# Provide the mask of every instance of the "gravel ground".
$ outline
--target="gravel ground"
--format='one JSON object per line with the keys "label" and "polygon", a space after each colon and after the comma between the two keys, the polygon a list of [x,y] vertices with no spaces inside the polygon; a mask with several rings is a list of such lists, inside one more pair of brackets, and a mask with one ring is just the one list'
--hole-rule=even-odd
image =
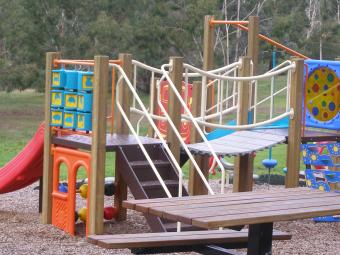
{"label": "gravel ground", "polygon": [[[18,254],[22,255],[27,254],[85,254],[89,255],[100,254],[132,254],[127,250],[106,250],[87,243],[84,237],[84,227],[81,223],[77,225],[78,237],[72,237],[55,228],[50,225],[42,225],[39,220],[39,214],[37,213],[38,203],[38,191],[32,189],[38,185],[34,184],[19,191],[4,195],[0,195],[0,254]],[[274,242],[273,247],[273,254],[311,254],[340,255],[340,223],[315,223],[311,220],[299,220],[301,221],[275,223],[274,228],[291,233],[293,237],[291,241],[286,241]],[[128,211],[128,221],[119,223],[111,222],[107,222],[105,226],[106,231],[113,234],[146,232],[150,231],[142,215],[132,211]],[[261,185],[255,185],[255,190],[267,189],[267,186]],[[271,186],[271,189],[282,189],[282,186]],[[79,199],[77,202],[79,208],[84,201]],[[108,198],[105,202],[106,205],[111,204]],[[180,253],[183,254],[197,254],[195,253]]]}

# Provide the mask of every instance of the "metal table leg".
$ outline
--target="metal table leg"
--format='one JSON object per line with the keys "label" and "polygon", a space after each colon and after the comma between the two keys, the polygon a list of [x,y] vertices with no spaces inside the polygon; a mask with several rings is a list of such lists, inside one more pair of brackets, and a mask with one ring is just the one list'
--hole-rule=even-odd
{"label": "metal table leg", "polygon": [[273,227],[273,223],[260,223],[262,224],[257,224],[249,225],[248,240],[248,249],[247,254],[250,255],[271,255],[272,253],[272,243]]}

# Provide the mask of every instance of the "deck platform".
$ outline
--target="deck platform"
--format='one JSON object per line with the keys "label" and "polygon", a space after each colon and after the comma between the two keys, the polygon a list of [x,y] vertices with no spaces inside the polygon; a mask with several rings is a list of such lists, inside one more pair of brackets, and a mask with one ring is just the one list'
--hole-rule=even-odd
{"label": "deck platform", "polygon": [[[323,131],[308,129],[306,129],[301,135],[301,142],[304,143],[314,142],[329,141],[340,141],[340,132],[333,131],[329,131],[321,130]],[[288,129],[286,128],[281,128],[279,129],[260,129],[252,130],[255,132],[266,133],[268,134],[279,135],[283,136],[288,137]]]}
{"label": "deck platform", "polygon": [[[77,149],[81,149],[91,151],[92,137],[83,135],[73,134],[74,135],[58,136],[53,137],[52,142],[53,144],[68,147]],[[107,134],[106,139],[106,151],[109,152],[115,151],[118,147],[134,145],[134,146],[138,145],[136,138],[132,135]],[[140,137],[139,138],[144,145],[160,144],[162,142],[158,139],[146,137]]]}
{"label": "deck platform", "polygon": [[[216,139],[209,141],[216,154],[220,156],[232,156],[249,154],[251,153],[269,148],[286,141],[286,137],[282,135],[278,135],[269,133],[265,133],[250,131],[238,131],[229,135]],[[201,143],[191,144],[187,146],[194,154],[208,155],[212,153],[204,142]]]}
{"label": "deck platform", "polygon": [[[275,145],[287,142],[288,130],[286,129],[256,129],[258,130],[246,131],[237,131],[229,135],[210,141],[217,155],[226,156],[230,156],[243,155],[266,149]],[[91,150],[92,138],[89,136],[74,134],[73,135],[57,136],[53,137],[52,144],[73,148],[87,150]],[[106,152],[115,151],[120,146],[138,145],[136,138],[132,135],[107,134],[106,141]],[[306,130],[301,139],[302,143],[324,141],[340,141],[340,133]],[[195,154],[210,155],[211,153],[205,143],[188,144],[189,149]],[[142,143],[146,145],[159,144],[162,142],[158,139],[139,136]]]}

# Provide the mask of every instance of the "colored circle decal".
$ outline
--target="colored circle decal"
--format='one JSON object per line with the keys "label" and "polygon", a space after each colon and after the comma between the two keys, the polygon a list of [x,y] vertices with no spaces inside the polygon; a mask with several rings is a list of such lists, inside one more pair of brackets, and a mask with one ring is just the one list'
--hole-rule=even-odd
{"label": "colored circle decal", "polygon": [[319,67],[311,72],[308,77],[306,85],[306,105],[308,110],[314,118],[320,121],[327,121],[332,120],[336,116],[340,109],[340,97],[338,92],[340,88],[340,79],[333,70],[327,67]]}

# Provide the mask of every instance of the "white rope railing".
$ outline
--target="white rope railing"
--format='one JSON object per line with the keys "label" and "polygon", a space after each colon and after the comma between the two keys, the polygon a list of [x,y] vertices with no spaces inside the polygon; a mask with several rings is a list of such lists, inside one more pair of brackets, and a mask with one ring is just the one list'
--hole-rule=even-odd
{"label": "white rope railing", "polygon": [[[148,111],[145,107],[130,81],[126,75],[123,69],[118,65],[114,64],[109,64],[118,70],[123,77],[130,90],[144,113],[147,119],[153,128],[156,134],[160,139],[162,144],[167,152],[179,174],[179,179],[178,196],[181,197],[183,192],[183,173],[181,168],[171,152],[171,151],[166,142],[163,138],[157,127],[151,117],[149,116]],[[136,139],[138,144],[156,176],[168,197],[172,197],[172,196],[166,185],[163,180],[156,168],[153,162],[140,139],[135,130],[132,124],[127,116],[118,100],[119,96],[121,83],[119,83],[116,90],[117,92],[116,98],[116,102],[118,109],[122,115],[128,126],[130,130]]]}
{"label": "white rope railing", "polygon": [[[211,108],[206,109],[206,113],[207,113],[215,109],[216,108],[221,107],[221,102],[223,105],[224,100],[228,100],[227,99],[223,99],[223,103],[221,100],[222,100],[221,95],[223,95],[222,91],[220,91],[224,89],[222,88],[221,87],[221,82],[223,82],[223,80],[218,79],[214,79],[206,85],[207,87],[207,88],[216,82],[218,82],[218,94],[217,99],[218,97],[217,103],[210,107]],[[229,70],[222,74],[221,75],[225,76],[233,72],[234,72],[234,77],[236,76],[236,72],[237,68],[234,67],[233,69]],[[227,98],[232,98],[233,95],[232,95],[229,97]],[[227,95],[227,92],[226,93]]]}
{"label": "white rope railing", "polygon": [[162,70],[148,65],[143,63],[136,60],[132,60],[132,63],[133,65],[149,71],[152,72],[160,74],[162,74]]}
{"label": "white rope railing", "polygon": [[[209,115],[205,115],[203,118],[202,116],[194,118],[197,120],[210,120],[215,118],[220,117],[220,115],[224,116],[224,115],[228,114],[237,110],[238,106],[236,105],[237,106],[233,106],[219,112],[214,113]],[[187,115],[182,115],[182,119],[183,117],[186,121],[187,120],[189,119]]]}
{"label": "white rope railing", "polygon": [[[229,65],[225,66],[215,69],[207,71],[206,72],[210,74],[220,73],[227,70],[232,69],[236,67],[239,68],[241,64],[241,62],[239,61],[237,62],[235,62]],[[198,72],[194,72],[192,73],[188,73],[188,77],[193,78],[201,77],[202,75],[202,74]]]}
{"label": "white rope railing", "polygon": [[[241,61],[213,70],[205,71],[188,64],[183,64],[184,70],[183,74],[184,80],[184,100],[182,97],[182,91],[177,91],[176,87],[173,83],[166,68],[170,67],[170,64],[161,65],[161,69],[154,68],[140,62],[133,60],[135,71],[133,86],[135,90],[136,84],[136,80],[137,66],[151,72],[153,82],[155,73],[163,75],[157,82],[156,89],[158,90],[157,97],[157,103],[164,116],[153,114],[153,108],[151,112],[146,109],[137,109],[135,104],[129,109],[133,112],[144,116],[137,122],[137,126],[145,116],[149,122],[154,120],[167,121],[169,126],[173,129],[180,142],[182,147],[188,155],[201,178],[211,194],[213,194],[209,184],[203,174],[192,154],[188,148],[160,100],[160,92],[161,82],[166,80],[181,104],[185,112],[181,116],[181,121],[191,122],[195,127],[203,140],[212,153],[214,161],[216,161],[222,172],[221,193],[224,193],[225,170],[223,166],[206,137],[201,127],[205,127],[234,130],[243,130],[255,128],[270,124],[286,117],[292,117],[295,112],[286,105],[286,112],[273,118],[274,96],[287,89],[291,71],[295,68],[295,63],[288,61],[284,62],[262,75],[251,75],[247,77],[236,77],[237,70],[242,65]],[[254,89],[255,96],[256,98],[250,108],[254,110],[254,116],[256,114],[257,106],[270,99],[270,116],[268,120],[256,123],[256,116],[254,118],[252,124],[240,125],[222,125],[222,120],[224,115],[234,112],[238,109],[237,91],[238,81],[250,81],[251,89]],[[189,78],[194,77],[202,77],[202,93],[201,116],[197,117],[193,117],[188,106],[188,92]],[[271,78],[270,89],[270,96],[257,102],[257,91],[258,87],[257,82],[258,80]],[[287,87],[283,88],[278,91],[274,92],[274,77],[288,71]],[[217,90],[212,93],[217,93],[217,102],[207,110],[206,105],[207,88],[213,85],[217,85]],[[219,124],[207,122],[209,120],[219,118]],[[232,82],[231,95],[229,95],[229,82]],[[218,110],[215,113],[207,114],[214,109]],[[161,134],[157,134],[158,138],[163,138]],[[287,93],[287,103],[289,103],[288,92]],[[224,104],[229,108],[223,109]],[[228,103],[232,99],[232,106]],[[229,76],[232,72],[235,76]],[[209,77],[214,81],[209,79],[209,83],[207,83]],[[224,96],[224,89],[225,91],[225,99]],[[226,82],[227,86],[223,83]]]}
{"label": "white rope railing", "polygon": [[[229,101],[233,100],[232,102],[232,106],[229,107],[232,107],[236,105],[236,99],[234,103],[234,98],[234,97],[238,95],[237,91],[236,93],[235,91],[235,95],[233,94],[229,96],[218,101],[215,105],[210,108],[206,110],[206,114],[207,113],[215,109],[215,107],[216,109],[218,104],[222,104],[226,103],[227,105],[228,101]],[[221,106],[220,108],[222,108]]]}
{"label": "white rope railing", "polygon": [[207,77],[224,80],[237,81],[248,81],[259,80],[269,78],[275,76],[276,76],[289,70],[295,69],[295,63],[291,63],[291,64],[281,69],[270,72],[260,75],[250,76],[244,77],[240,77],[226,76],[213,74],[195,67],[188,64],[184,64],[184,67],[201,74],[203,77]]}
{"label": "white rope railing", "polygon": [[[272,97],[270,96],[267,97],[258,102],[254,105],[249,108],[251,109],[255,107],[255,105],[257,106],[264,103],[265,102],[267,101]],[[273,96],[275,96],[281,93],[282,92],[287,90],[287,87],[284,87],[279,90],[273,93]]]}
{"label": "white rope railing", "polygon": [[[216,161],[221,170],[222,175],[221,184],[221,193],[224,193],[225,180],[226,174],[225,170],[220,160],[213,149],[210,143],[196,121],[192,114],[190,110],[187,106],[179,92],[177,90],[168,73],[164,68],[172,66],[170,64],[166,64],[161,66],[163,72],[163,76],[160,81],[160,82],[164,79],[168,80],[169,85],[186,113],[190,119],[192,124],[193,124],[204,142],[210,150],[213,157]],[[183,148],[186,152],[205,185],[208,189],[209,193],[214,194],[208,182],[203,174],[201,170],[187,146],[181,137],[181,136],[176,127],[172,121],[166,110],[162,104],[158,104],[166,117],[169,118],[168,123],[173,127],[174,131],[180,142]]]}
{"label": "white rope railing", "polygon": [[143,111],[133,107],[130,107],[130,111],[137,114],[145,116],[145,115],[149,115],[152,119],[162,121],[167,121],[167,118],[163,116],[158,115],[150,113],[151,112],[145,113]]}
{"label": "white rope railing", "polygon": [[279,120],[283,119],[287,117],[293,117],[294,115],[294,110],[292,109],[288,112],[286,112],[280,115],[268,120],[252,124],[238,125],[222,125],[213,123],[205,122],[207,121],[196,120],[198,124],[208,127],[213,128],[223,129],[228,130],[245,130],[259,127],[270,124]]}

